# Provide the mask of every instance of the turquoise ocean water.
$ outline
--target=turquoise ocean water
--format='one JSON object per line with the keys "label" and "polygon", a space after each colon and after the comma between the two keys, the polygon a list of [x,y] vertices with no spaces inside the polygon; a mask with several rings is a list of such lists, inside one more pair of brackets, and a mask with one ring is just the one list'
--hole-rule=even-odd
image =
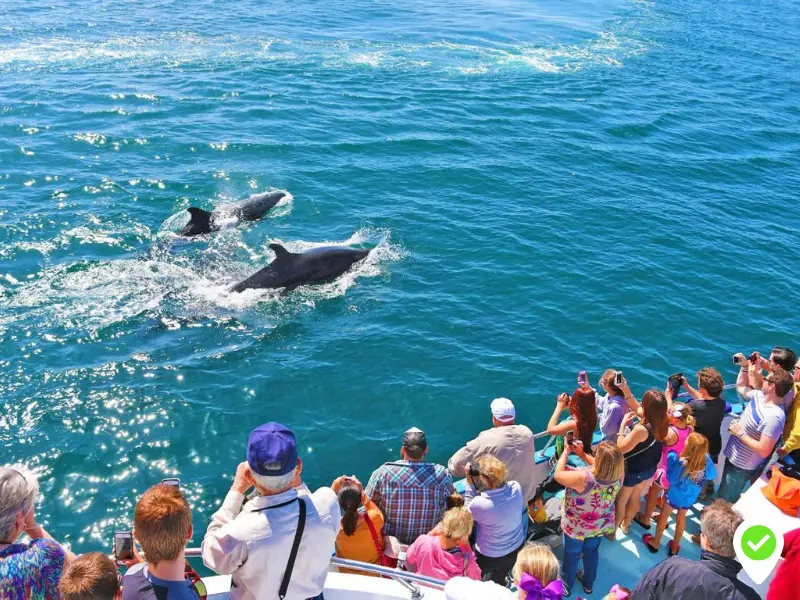
{"label": "turquoise ocean water", "polygon": [[[269,420],[281,420],[298,432],[308,482],[321,486],[345,471],[366,478],[379,463],[396,456],[402,431],[414,424],[428,431],[431,458],[442,461],[489,422],[488,403],[498,395],[514,399],[522,422],[543,429],[557,393],[572,386],[578,369],[587,369],[594,382],[606,366],[621,367],[639,392],[672,374],[714,364],[731,380],[730,353],[799,343],[800,288],[793,272],[800,252],[800,4],[795,0],[685,1],[339,0],[172,2],[28,0],[0,3],[0,460],[29,462],[41,475],[44,497],[39,517],[80,551],[107,547],[114,529],[129,526],[136,494],[166,476],[180,476],[195,509],[196,543],[228,485],[252,427]],[[378,247],[369,261],[332,285],[283,295],[252,293],[232,298],[225,288],[269,262],[271,240],[298,250],[329,242]],[[288,190],[293,198],[260,223],[184,243],[172,235],[189,204],[210,208],[271,187]]]}

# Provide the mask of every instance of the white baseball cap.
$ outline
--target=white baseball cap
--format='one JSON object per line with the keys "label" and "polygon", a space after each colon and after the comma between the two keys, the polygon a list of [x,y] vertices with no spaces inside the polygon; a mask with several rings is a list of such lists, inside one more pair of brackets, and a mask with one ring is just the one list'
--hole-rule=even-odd
{"label": "white baseball cap", "polygon": [[492,401],[490,406],[493,417],[500,422],[509,422],[514,420],[516,416],[515,408],[513,402],[507,398],[497,398]]}

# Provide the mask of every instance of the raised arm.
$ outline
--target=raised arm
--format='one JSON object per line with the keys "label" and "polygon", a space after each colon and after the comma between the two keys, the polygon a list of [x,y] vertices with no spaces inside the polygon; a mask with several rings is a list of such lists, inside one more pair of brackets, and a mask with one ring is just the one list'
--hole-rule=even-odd
{"label": "raised arm", "polygon": [[641,405],[640,404],[632,393],[629,387],[627,380],[623,377],[621,383],[619,387],[622,391],[625,399],[628,406],[634,413],[639,414],[641,409]]}
{"label": "raised arm", "polygon": [[623,417],[616,443],[619,449],[624,453],[628,452],[633,449],[636,445],[643,441],[647,438],[647,429],[641,424],[637,425],[625,436],[625,429],[635,416],[630,412]]}
{"label": "raised arm", "polygon": [[221,507],[212,515],[212,519],[201,545],[202,556],[204,565],[218,574],[230,574],[237,570],[247,559],[248,555],[246,542],[233,535],[229,526],[235,520],[241,509],[246,491],[253,485],[253,479],[247,462],[243,462],[238,467],[232,487],[226,496]]}
{"label": "raised arm", "polygon": [[567,470],[567,465],[568,457],[573,449],[571,445],[567,444],[558,461],[555,468],[554,477],[557,482],[564,486],[575,490],[582,494],[586,487],[586,475],[584,469]]}
{"label": "raised arm", "polygon": [[559,416],[567,407],[569,403],[569,397],[566,393],[562,393],[557,398],[556,406],[548,423],[547,429],[547,433],[551,435],[563,435],[569,431],[577,429],[577,425],[574,419],[567,419],[562,423],[558,423]]}

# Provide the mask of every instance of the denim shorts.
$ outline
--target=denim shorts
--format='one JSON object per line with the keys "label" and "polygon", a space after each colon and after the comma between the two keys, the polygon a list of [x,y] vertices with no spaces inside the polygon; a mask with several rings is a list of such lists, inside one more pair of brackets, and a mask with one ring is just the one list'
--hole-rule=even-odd
{"label": "denim shorts", "polygon": [[640,472],[630,472],[626,471],[623,483],[623,487],[633,487],[653,477],[656,471],[656,466],[655,468]]}

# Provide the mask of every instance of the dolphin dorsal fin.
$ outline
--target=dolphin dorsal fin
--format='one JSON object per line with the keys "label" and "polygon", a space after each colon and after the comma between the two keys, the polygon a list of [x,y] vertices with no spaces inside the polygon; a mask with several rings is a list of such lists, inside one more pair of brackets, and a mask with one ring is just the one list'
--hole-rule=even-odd
{"label": "dolphin dorsal fin", "polygon": [[287,259],[293,255],[285,247],[280,244],[274,243],[269,244],[269,248],[273,250],[276,255],[276,260]]}
{"label": "dolphin dorsal fin", "polygon": [[211,217],[212,213],[204,210],[197,207],[189,207],[187,210],[190,214],[193,219],[197,217],[205,216],[209,218]]}

